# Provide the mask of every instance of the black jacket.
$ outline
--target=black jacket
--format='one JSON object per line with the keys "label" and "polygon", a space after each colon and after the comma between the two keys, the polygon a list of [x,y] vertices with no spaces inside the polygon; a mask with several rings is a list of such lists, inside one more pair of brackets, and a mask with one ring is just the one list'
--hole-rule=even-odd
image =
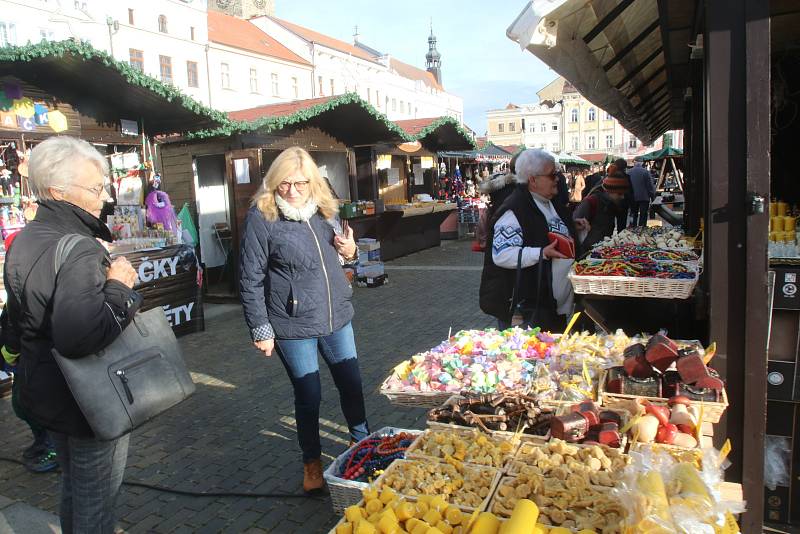
{"label": "black jacket", "polygon": [[306,222],[288,220],[282,217],[275,221],[267,221],[259,210],[253,206],[248,212],[241,244],[240,265],[240,294],[246,320],[254,339],[264,339],[259,334],[269,324],[277,339],[306,339],[324,336],[342,328],[351,321],[354,314],[351,302],[352,289],[345,276],[333,243],[335,233],[332,226],[318,213]]}
{"label": "black jacket", "polygon": [[[592,191],[588,197],[584,199],[579,207],[575,210],[574,218],[586,217],[590,224],[590,229],[584,241],[580,243],[579,252],[581,255],[589,250],[596,244],[613,234],[615,228],[616,218],[624,211],[608,195],[608,194],[601,186]],[[589,207],[592,203],[596,203],[596,209],[593,216],[588,215],[583,212],[591,211]]]}
{"label": "black jacket", "polygon": [[[486,313],[506,322],[510,321],[512,314],[510,304],[516,281],[516,270],[499,267],[494,264],[492,257],[492,246],[487,246],[485,254],[480,290],[480,307]],[[491,222],[489,236],[493,237],[495,224],[508,210],[512,210],[522,229],[523,237],[523,247],[546,247],[550,242],[547,235],[549,231],[548,223],[544,215],[535,203],[527,189],[521,187],[516,189],[495,213]],[[552,265],[550,261],[539,261],[536,265],[522,269],[522,280],[520,290],[521,299],[525,301],[527,308],[532,309],[538,304],[537,325],[547,329],[558,328],[557,320],[556,303],[552,293]],[[571,237],[575,238],[574,226],[565,208],[556,201],[552,203],[559,216],[568,227]],[[539,287],[539,269],[544,269]]]}
{"label": "black jacket", "polygon": [[[15,379],[19,381],[19,400],[26,414],[50,430],[81,437],[91,437],[93,433],[77,405],[51,352],[54,347],[65,357],[78,358],[94,353],[112,343],[133,317],[140,300],[135,292],[120,282],[106,280],[106,271],[110,263],[108,254],[95,238],[111,241],[111,236],[107,228],[100,220],[74,205],[61,201],[42,201],[35,218],[14,240],[6,257],[4,278],[9,297],[7,308],[11,325],[20,340],[21,354]],[[89,238],[80,241],[68,256],[56,279],[54,260],[55,244],[65,234],[80,234]]]}

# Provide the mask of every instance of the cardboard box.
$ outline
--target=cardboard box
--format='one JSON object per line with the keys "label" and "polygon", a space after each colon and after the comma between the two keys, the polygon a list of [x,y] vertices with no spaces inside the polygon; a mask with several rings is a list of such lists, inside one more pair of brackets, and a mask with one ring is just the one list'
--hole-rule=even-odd
{"label": "cardboard box", "polygon": [[367,252],[381,249],[380,248],[380,242],[374,239],[359,239],[357,243],[359,250],[367,251]]}
{"label": "cardboard box", "polygon": [[356,273],[358,278],[375,278],[380,276],[384,274],[384,264],[380,262],[367,262],[362,264],[362,263],[356,266]]}

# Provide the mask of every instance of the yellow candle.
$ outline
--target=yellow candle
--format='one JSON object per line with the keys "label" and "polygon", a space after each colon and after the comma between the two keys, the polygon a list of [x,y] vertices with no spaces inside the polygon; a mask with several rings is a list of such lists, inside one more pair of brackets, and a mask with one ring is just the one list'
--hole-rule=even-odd
{"label": "yellow candle", "polygon": [[777,216],[786,216],[788,206],[786,202],[778,202],[777,205]]}
{"label": "yellow candle", "polygon": [[772,231],[780,232],[784,230],[784,216],[775,216],[771,220]]}
{"label": "yellow candle", "polygon": [[532,501],[528,499],[520,499],[516,504],[511,516],[504,526],[504,534],[529,534],[539,518],[539,510],[537,505]]}
{"label": "yellow candle", "polygon": [[482,512],[478,517],[471,530],[470,531],[471,534],[497,534],[500,526],[500,520],[493,514],[489,512]]}
{"label": "yellow candle", "polygon": [[777,203],[775,202],[770,202],[770,217],[773,217],[777,215]]}
{"label": "yellow candle", "polygon": [[785,218],[784,216],[784,230],[794,232],[796,228],[796,220],[795,218],[790,216],[786,216]]}

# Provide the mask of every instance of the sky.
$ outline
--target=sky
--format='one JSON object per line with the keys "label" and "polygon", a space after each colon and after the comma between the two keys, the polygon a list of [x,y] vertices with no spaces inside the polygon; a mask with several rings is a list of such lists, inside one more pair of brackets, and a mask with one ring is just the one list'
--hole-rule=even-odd
{"label": "sky", "polygon": [[558,75],[528,51],[523,50],[506,36],[506,31],[527,4],[527,0],[405,0],[391,2],[379,0],[276,0],[275,14],[279,17],[347,42],[353,42],[354,27],[358,25],[359,41],[383,53],[388,53],[400,60],[424,69],[431,21],[442,61],[443,85],[447,91],[464,99],[464,122],[480,136],[486,131],[486,110],[503,108],[509,103],[521,104],[538,102],[537,92]]}

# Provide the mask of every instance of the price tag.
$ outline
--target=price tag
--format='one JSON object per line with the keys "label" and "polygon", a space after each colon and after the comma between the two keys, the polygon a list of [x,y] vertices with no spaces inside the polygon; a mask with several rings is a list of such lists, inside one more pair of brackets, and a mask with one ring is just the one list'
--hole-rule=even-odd
{"label": "price tag", "polygon": [[722,534],[738,534],[740,531],[739,527],[733,515],[730,511],[726,511],[724,518],[724,525],[722,529]]}
{"label": "price tag", "polygon": [[724,462],[724,461],[727,457],[731,451],[732,446],[729,439],[726,439],[725,443],[723,445],[720,450],[720,462]]}

